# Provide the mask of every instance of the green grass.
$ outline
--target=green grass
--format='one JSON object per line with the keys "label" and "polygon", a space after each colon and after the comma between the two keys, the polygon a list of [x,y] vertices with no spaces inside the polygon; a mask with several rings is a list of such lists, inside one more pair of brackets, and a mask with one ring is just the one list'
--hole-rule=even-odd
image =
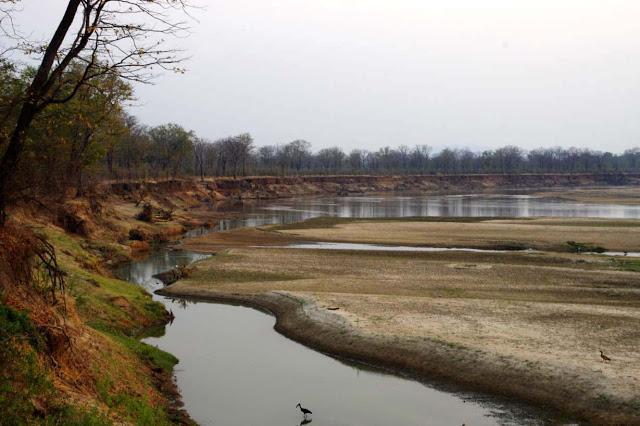
{"label": "green grass", "polygon": [[[148,323],[161,322],[164,317],[164,308],[162,304],[153,301],[150,295],[142,288],[134,284],[121,280],[103,275],[96,266],[102,262],[100,257],[93,253],[87,244],[83,243],[76,238],[54,229],[47,229],[47,235],[50,241],[56,248],[61,268],[67,273],[67,285],[69,294],[75,298],[77,307],[80,314],[89,321],[94,328],[106,329],[132,335],[140,332],[140,323]],[[113,302],[120,298],[125,298],[128,306],[124,309]]]}
{"label": "green grass", "polygon": [[27,419],[32,418],[36,410],[34,403],[35,398],[50,400],[54,394],[53,386],[49,380],[45,369],[39,362],[36,351],[42,349],[42,337],[29,319],[26,314],[16,311],[5,305],[0,303],[0,414],[0,424],[22,425],[27,423]]}
{"label": "green grass", "polygon": [[627,259],[615,258],[614,261],[615,261],[618,268],[622,270],[636,272],[640,272],[640,259]]}
{"label": "green grass", "polygon": [[142,396],[135,396],[120,392],[113,392],[113,382],[110,378],[106,377],[101,380],[96,385],[100,398],[110,409],[115,410],[137,425],[144,426],[151,426],[158,425],[162,426],[171,424],[165,412],[159,407],[152,406],[146,398]]}
{"label": "green grass", "polygon": [[73,406],[65,406],[60,408],[57,413],[49,415],[42,421],[42,424],[48,426],[63,426],[105,426],[112,425],[112,423],[109,419],[94,408],[85,411]]}
{"label": "green grass", "polygon": [[[164,317],[164,308],[162,304],[153,301],[150,295],[143,288],[127,282],[82,269],[66,262],[61,262],[62,267],[68,274],[69,292],[76,300],[76,306],[81,315],[89,321],[92,325],[101,324],[103,328],[109,328],[131,336],[140,332],[140,323],[148,323],[161,322]],[[113,302],[121,298],[125,299],[127,306],[122,307]]]}
{"label": "green grass", "polygon": [[142,342],[134,338],[120,335],[112,335],[108,336],[110,337],[136,354],[141,359],[156,367],[160,368],[167,372],[172,372],[174,367],[178,363],[178,359],[170,353],[163,351],[154,346]]}
{"label": "green grass", "polygon": [[[100,268],[106,259],[122,256],[117,246],[86,242],[77,237],[68,235],[54,228],[47,228],[46,233],[49,240],[56,248],[61,268],[67,273],[68,293],[75,298],[77,310],[89,326],[110,338],[114,343],[134,355],[153,368],[159,368],[170,374],[178,361],[174,356],[157,348],[141,342],[133,336],[138,336],[150,324],[164,324],[165,308],[161,303],[154,302],[149,294],[142,288],[134,284],[108,276]],[[100,379],[97,387],[101,400],[114,410],[138,425],[161,425],[170,424],[163,407],[154,407],[142,396],[126,394],[116,390],[107,374],[101,370],[95,373]],[[104,425],[112,423],[97,412],[79,412],[77,408],[69,407],[66,411],[61,413],[58,421],[50,424]],[[151,377],[139,377],[151,385]]]}
{"label": "green grass", "polygon": [[[109,414],[105,415],[96,408],[70,405],[53,386],[46,341],[30,320],[27,312],[19,312],[3,305],[0,297],[0,425],[77,425],[100,426],[112,424],[111,414],[117,413],[116,417],[138,425],[171,425],[164,406],[148,401],[155,383],[144,364],[170,374],[178,361],[173,355],[141,342],[135,338],[150,325],[163,326],[166,312],[163,304],[153,301],[151,295],[137,285],[111,277],[103,267],[106,260],[120,259],[124,254],[122,246],[86,240],[51,226],[38,229],[55,248],[59,265],[66,274],[66,294],[75,299],[75,307],[86,324],[108,337],[113,344],[94,361],[106,367],[95,372],[94,380],[98,381],[99,400],[109,406]],[[119,378],[123,372],[134,382],[129,386],[112,386],[110,377]],[[123,357],[111,358],[111,352],[124,356],[128,363],[120,363]],[[46,417],[42,412],[40,407],[46,408]]]}

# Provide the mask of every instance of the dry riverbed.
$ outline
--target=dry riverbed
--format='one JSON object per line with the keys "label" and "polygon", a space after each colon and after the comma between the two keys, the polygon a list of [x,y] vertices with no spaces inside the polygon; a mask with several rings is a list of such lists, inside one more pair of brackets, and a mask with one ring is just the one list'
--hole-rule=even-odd
{"label": "dry riverbed", "polygon": [[[189,276],[164,290],[165,294],[202,297],[246,304],[272,311],[278,317],[278,330],[317,349],[409,373],[428,380],[437,379],[463,384],[467,387],[524,399],[597,424],[640,424],[640,282],[640,260],[567,253],[566,240],[602,245],[613,251],[640,251],[639,221],[578,219],[467,220],[417,219],[363,221],[322,218],[292,226],[240,230],[213,234],[185,241],[185,248],[218,253],[213,258],[198,263]],[[299,241],[337,241],[432,246],[485,247],[508,245],[532,247],[543,251],[494,253],[437,252],[431,253],[309,250],[276,247]],[[598,350],[603,349],[614,361],[603,365]]]}

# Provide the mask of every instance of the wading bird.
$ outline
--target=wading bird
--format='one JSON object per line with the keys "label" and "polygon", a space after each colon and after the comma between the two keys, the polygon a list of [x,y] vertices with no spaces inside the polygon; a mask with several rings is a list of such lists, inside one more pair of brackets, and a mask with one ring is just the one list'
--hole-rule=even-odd
{"label": "wading bird", "polygon": [[611,361],[611,358],[610,358],[604,354],[602,350],[600,350],[600,354],[602,361],[606,363]]}
{"label": "wading bird", "polygon": [[298,403],[296,407],[300,409],[300,410],[303,414],[304,418],[307,419],[307,415],[312,414],[312,412],[311,411],[307,409],[302,407],[300,403]]}

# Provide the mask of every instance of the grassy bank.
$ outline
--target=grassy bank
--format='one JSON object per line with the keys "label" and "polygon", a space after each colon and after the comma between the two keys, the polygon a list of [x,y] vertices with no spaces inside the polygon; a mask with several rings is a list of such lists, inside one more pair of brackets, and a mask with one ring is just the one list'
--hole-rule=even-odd
{"label": "grassy bank", "polygon": [[[112,237],[115,232],[126,235],[127,228],[103,227],[98,221],[107,217],[99,217],[91,224],[92,232],[89,236],[74,235],[42,218],[39,222],[21,219],[20,230],[13,225],[4,232],[16,234],[0,237],[4,250],[14,240],[19,243],[22,235],[42,234],[55,250],[57,266],[64,276],[64,292],[59,288],[56,302],[51,301],[41,267],[25,243],[25,256],[9,254],[0,264],[0,344],[0,398],[1,424],[93,425],[122,424],[151,425],[185,424],[191,422],[181,407],[178,391],[173,380],[173,368],[178,360],[171,355],[139,341],[140,333],[150,327],[161,327],[168,321],[168,314],[160,303],[154,302],[149,294],[136,285],[114,278],[104,264],[129,258],[131,253],[127,241]],[[159,233],[172,224],[156,227],[131,219],[128,226],[143,227]],[[34,268],[23,283],[19,277],[30,268]]]}
{"label": "grassy bank", "polygon": [[[215,257],[199,263],[189,277],[165,289],[165,293],[236,301],[268,309],[278,314],[278,329],[312,347],[428,378],[438,378],[556,408],[566,414],[598,424],[634,424],[640,422],[640,365],[638,355],[640,316],[640,275],[633,271],[634,260],[556,251],[491,253],[468,253],[456,252],[422,253],[303,250],[248,246],[245,242],[258,235],[267,246],[271,236],[277,242],[314,239],[393,244],[437,245],[452,244],[482,246],[499,241],[512,241],[540,249],[560,247],[569,234],[578,241],[612,245],[617,250],[636,250],[635,221],[530,220],[466,221],[363,221],[321,219],[275,230],[240,230],[189,240],[185,244],[203,250],[219,250]],[[600,348],[615,359],[609,364],[600,363]],[[623,231],[608,239],[617,230]]]}

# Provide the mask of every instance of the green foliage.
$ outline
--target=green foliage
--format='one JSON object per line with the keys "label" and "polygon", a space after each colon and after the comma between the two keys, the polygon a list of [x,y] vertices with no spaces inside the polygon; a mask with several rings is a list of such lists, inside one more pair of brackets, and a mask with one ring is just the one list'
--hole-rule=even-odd
{"label": "green foliage", "polygon": [[569,251],[575,253],[602,253],[607,250],[603,247],[591,244],[592,243],[586,243],[571,241],[567,241],[566,243]]}
{"label": "green foliage", "polygon": [[[12,130],[21,104],[21,96],[28,84],[27,80],[33,73],[33,68],[28,68],[20,74],[14,64],[5,59],[0,59],[0,116],[4,117],[0,122],[0,141],[7,138]],[[0,153],[2,147],[0,144]]]}
{"label": "green foliage", "polygon": [[150,129],[148,133],[154,148],[150,154],[163,172],[171,173],[172,176],[176,176],[187,167],[191,166],[190,155],[193,148],[193,133],[176,124],[171,123],[159,126]]}
{"label": "green foliage", "polygon": [[[121,140],[126,130],[123,107],[132,96],[132,90],[129,84],[110,74],[94,78],[91,85],[82,86],[72,98],[66,102],[49,106],[36,117],[28,132],[22,156],[25,161],[21,161],[16,180],[22,185],[33,189],[60,190],[70,187],[76,187],[81,193],[82,177],[87,170],[99,165],[105,157]],[[70,82],[78,78],[82,71],[82,65],[73,63],[68,72]],[[62,86],[58,95],[62,97],[73,92],[74,86],[68,83]],[[29,79],[24,75],[23,80]]]}

